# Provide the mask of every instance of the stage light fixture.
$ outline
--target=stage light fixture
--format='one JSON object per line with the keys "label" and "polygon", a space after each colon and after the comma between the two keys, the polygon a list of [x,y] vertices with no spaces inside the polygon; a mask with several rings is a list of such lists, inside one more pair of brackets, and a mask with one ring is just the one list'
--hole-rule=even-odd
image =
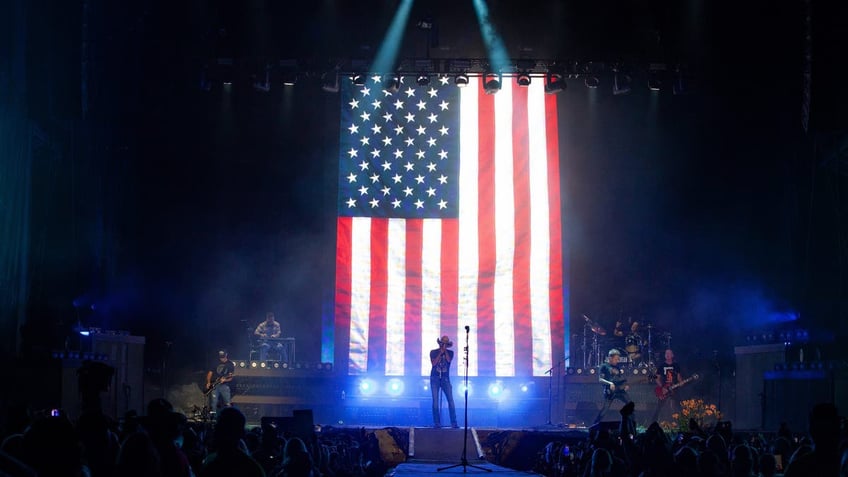
{"label": "stage light fixture", "polygon": [[654,73],[652,73],[648,80],[648,86],[650,91],[654,91],[659,92],[662,87],[662,82],[660,78]]}
{"label": "stage light fixture", "polygon": [[244,361],[240,361],[239,360],[238,365],[241,368],[245,368],[246,366],[246,362]]}
{"label": "stage light fixture", "polygon": [[566,85],[565,80],[562,74],[550,72],[546,74],[545,81],[545,92],[548,94],[556,94],[566,89]]}
{"label": "stage light fixture", "polygon": [[469,83],[469,76],[464,73],[460,73],[462,74],[457,74],[454,79],[454,82],[457,87],[466,87]]}
{"label": "stage light fixture", "polygon": [[268,364],[264,361],[260,363],[260,367],[264,369],[265,368],[266,368]]}
{"label": "stage light fixture", "polygon": [[597,371],[594,367],[589,370],[589,374],[594,375],[595,375]]}
{"label": "stage light fixture", "polygon": [[517,77],[516,76],[516,81],[519,87],[528,87],[531,83],[532,79],[529,72],[526,71],[519,73]]}
{"label": "stage light fixture", "polygon": [[280,363],[278,361],[274,361],[273,364],[273,368],[275,369],[279,369],[280,367]]}
{"label": "stage light fixture", "polygon": [[648,75],[648,84],[649,90],[654,91],[660,91],[663,87],[663,75],[665,72],[666,68],[665,64],[654,63],[649,66]]}
{"label": "stage light fixture", "polygon": [[251,368],[256,369],[258,367],[258,363],[255,361],[251,361],[250,366]]}
{"label": "stage light fixture", "polygon": [[575,374],[576,369],[572,367],[568,367],[567,370],[566,369],[568,375],[572,375]]}
{"label": "stage light fixture", "polygon": [[362,73],[356,73],[351,76],[351,80],[354,85],[360,87],[365,85],[367,80],[366,74]]}
{"label": "stage light fixture", "polygon": [[295,72],[284,72],[282,76],[282,81],[283,85],[288,86],[293,86],[297,84],[298,78],[298,74]]}
{"label": "stage light fixture", "polygon": [[485,94],[494,94],[501,90],[502,83],[502,78],[501,74],[496,74],[491,72],[487,72],[482,76],[483,82],[483,86]]}
{"label": "stage light fixture", "polygon": [[269,64],[252,76],[252,86],[254,90],[258,92],[265,93],[269,92],[271,88],[271,65]]}
{"label": "stage light fixture", "polygon": [[[294,86],[298,80],[299,65],[297,59],[281,59],[278,64],[279,70],[281,73],[281,78],[283,86]],[[266,71],[270,69],[269,65]]]}
{"label": "stage light fixture", "polygon": [[401,80],[400,75],[394,74],[392,75],[388,75],[385,80],[383,84],[383,89],[388,92],[392,94],[396,93],[400,88]]}
{"label": "stage light fixture", "polygon": [[417,76],[416,81],[417,85],[420,86],[426,86],[430,84],[430,76],[425,73],[422,73]]}
{"label": "stage light fixture", "polygon": [[616,68],[614,68],[613,85],[613,95],[621,95],[629,93],[631,90],[631,77],[628,75],[621,72]]}
{"label": "stage light fixture", "polygon": [[322,86],[322,90],[326,92],[333,93],[339,93],[339,88],[338,75],[336,71],[323,73],[321,78]]}
{"label": "stage light fixture", "polygon": [[221,81],[224,86],[231,86],[233,82],[234,70],[234,64],[232,58],[217,58],[217,73]]}
{"label": "stage light fixture", "polygon": [[584,372],[583,368],[578,368],[576,371],[576,372],[578,375],[582,375]]}
{"label": "stage light fixture", "polygon": [[586,87],[591,89],[595,89],[599,86],[600,82],[599,78],[597,76],[591,75],[589,76],[588,76],[584,79],[584,83]]}
{"label": "stage light fixture", "polygon": [[434,22],[431,18],[427,17],[419,20],[416,23],[416,25],[419,29],[424,30],[432,30],[434,26]]}

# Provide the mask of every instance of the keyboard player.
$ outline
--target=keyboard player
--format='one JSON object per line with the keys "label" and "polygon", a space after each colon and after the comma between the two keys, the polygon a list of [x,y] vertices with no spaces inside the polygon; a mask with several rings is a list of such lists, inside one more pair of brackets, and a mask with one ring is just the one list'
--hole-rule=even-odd
{"label": "keyboard player", "polygon": [[260,361],[267,361],[268,351],[272,348],[278,352],[282,362],[288,362],[287,350],[281,341],[275,341],[281,337],[281,326],[275,319],[274,312],[267,312],[265,320],[260,323],[254,331],[254,335],[257,339],[257,343],[260,356]]}

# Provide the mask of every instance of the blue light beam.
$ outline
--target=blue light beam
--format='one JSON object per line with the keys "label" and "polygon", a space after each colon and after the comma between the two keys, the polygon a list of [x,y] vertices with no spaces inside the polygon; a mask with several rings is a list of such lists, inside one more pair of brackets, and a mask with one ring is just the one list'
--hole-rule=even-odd
{"label": "blue light beam", "polygon": [[509,58],[505,47],[501,38],[490,19],[488,8],[484,0],[473,0],[473,3],[480,27],[483,40],[489,55],[490,66],[494,72],[502,72],[507,70],[509,66]]}
{"label": "blue light beam", "polygon": [[394,70],[394,66],[401,45],[406,24],[410,15],[412,5],[414,0],[402,0],[388,29],[370,70],[380,75],[390,73]]}

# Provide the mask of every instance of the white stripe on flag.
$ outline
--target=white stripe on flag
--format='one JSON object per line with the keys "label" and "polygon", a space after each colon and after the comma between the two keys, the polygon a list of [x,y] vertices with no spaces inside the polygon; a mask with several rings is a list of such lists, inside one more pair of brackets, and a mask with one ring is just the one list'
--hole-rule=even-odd
{"label": "white stripe on flag", "polygon": [[424,219],[422,227],[422,261],[421,274],[422,302],[421,306],[422,354],[422,375],[430,375],[431,365],[429,358],[429,351],[434,347],[424,345],[432,342],[440,336],[441,326],[441,219]]}
{"label": "white stripe on flag", "polygon": [[[478,175],[479,171],[478,160],[478,78],[473,78],[469,85],[460,91],[460,159],[459,180],[461,193],[458,214],[458,314],[456,336],[461,337],[465,326],[477,327],[479,255],[478,218]],[[478,375],[478,345],[476,333],[469,333],[469,353],[468,374],[474,376]]]}
{"label": "white stripe on flag", "polygon": [[354,373],[364,373],[367,369],[367,347],[369,331],[371,280],[371,218],[353,218],[351,228],[351,311],[350,334],[350,365],[349,372]]}
{"label": "white stripe on flag", "polygon": [[528,97],[530,194],[531,208],[530,282],[533,355],[533,376],[543,376],[552,366],[550,311],[550,221],[547,159],[545,95],[542,82],[532,82],[529,88]]}
{"label": "white stripe on flag", "polygon": [[494,280],[494,304],[495,368],[497,376],[515,376],[515,364],[514,295],[515,233],[515,217],[513,161],[512,82],[507,81],[495,96],[495,219],[496,241],[496,260]]}
{"label": "white stripe on flag", "polygon": [[406,281],[406,219],[388,219],[388,254],[386,313],[386,367],[385,374],[391,376],[400,376],[404,374],[405,340],[405,303]]}

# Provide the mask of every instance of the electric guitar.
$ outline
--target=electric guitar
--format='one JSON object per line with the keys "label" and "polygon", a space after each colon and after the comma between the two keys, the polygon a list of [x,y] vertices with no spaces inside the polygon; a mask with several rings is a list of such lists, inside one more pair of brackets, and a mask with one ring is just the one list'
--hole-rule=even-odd
{"label": "electric guitar", "polygon": [[626,392],[629,387],[627,384],[627,379],[623,378],[619,379],[613,379],[611,380],[615,387],[614,391],[607,385],[604,386],[604,397],[609,400],[613,400],[617,396],[621,396]]}
{"label": "electric guitar", "polygon": [[678,383],[668,386],[664,386],[658,385],[655,389],[655,394],[659,400],[663,400],[667,398],[672,394],[674,390],[687,384],[700,378],[698,374],[695,374],[690,377],[685,379]]}
{"label": "electric guitar", "polygon": [[204,396],[208,396],[218,385],[233,381],[233,374],[228,374],[223,376],[219,376],[214,382],[210,384],[204,392]]}

